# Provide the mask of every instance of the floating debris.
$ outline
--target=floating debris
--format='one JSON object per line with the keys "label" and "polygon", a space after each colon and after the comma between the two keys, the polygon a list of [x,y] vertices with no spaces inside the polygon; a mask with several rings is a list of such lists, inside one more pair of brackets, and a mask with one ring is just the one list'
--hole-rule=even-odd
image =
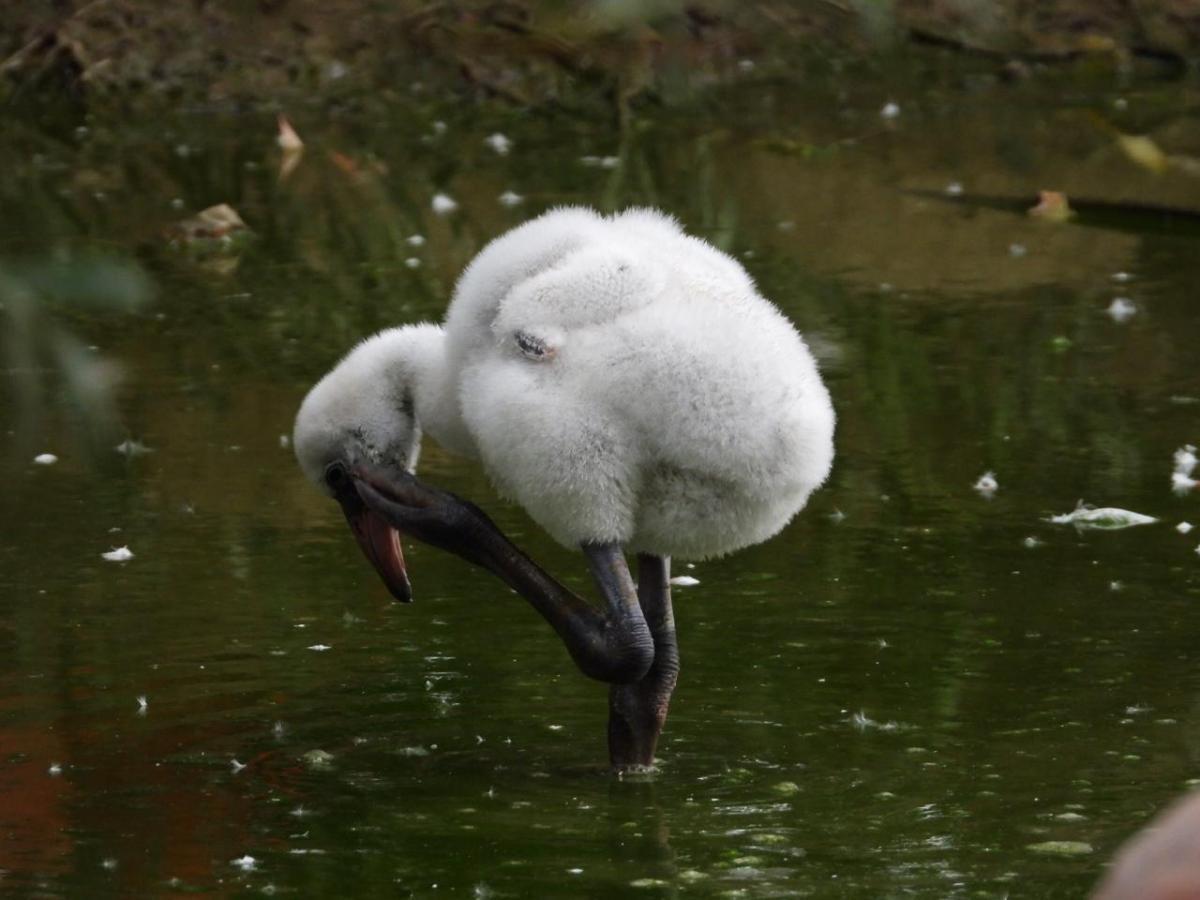
{"label": "floating debris", "polygon": [[1119,508],[1109,507],[1097,508],[1080,501],[1076,508],[1070,513],[1053,516],[1046,521],[1056,524],[1070,524],[1079,529],[1091,529],[1114,530],[1135,526],[1151,524],[1159,520],[1155,518]]}
{"label": "floating debris", "polygon": [[412,269],[418,269],[421,265],[421,259],[414,257],[408,257],[404,262],[407,268]]}
{"label": "floating debris", "polygon": [[1130,161],[1155,174],[1160,174],[1166,171],[1169,166],[1169,161],[1167,156],[1149,136],[1143,135],[1131,135],[1118,133],[1116,137],[1118,145],[1121,150]]}
{"label": "floating debris", "polygon": [[431,199],[431,209],[435,214],[444,216],[449,214],[458,209],[458,204],[454,199],[443,193],[438,193]]}
{"label": "floating debris", "polygon": [[33,463],[46,466],[56,464],[59,458],[54,454],[46,452],[48,453],[42,453],[34,457]]}
{"label": "floating debris", "polygon": [[138,705],[138,714],[145,716],[148,710],[148,699],[146,695],[140,695],[136,698]]}
{"label": "floating debris", "polygon": [[248,227],[233,207],[228,204],[222,203],[208,207],[194,215],[175,224],[171,230],[171,238],[189,244],[208,241],[227,240],[237,233],[248,233]]}
{"label": "floating debris", "polygon": [[247,854],[242,857],[231,861],[231,865],[235,866],[245,872],[249,872],[254,871],[257,867],[259,861],[252,856]]}
{"label": "floating debris", "polygon": [[1130,273],[1123,271],[1119,271],[1111,275],[1111,280],[1118,283],[1127,283],[1133,279],[1133,277]]}
{"label": "floating debris", "polygon": [[303,142],[286,117],[281,112],[277,120],[278,130],[276,142],[282,153],[279,172],[279,180],[284,180],[289,177],[298,165],[303,154],[304,146]]}
{"label": "floating debris", "polygon": [[147,446],[139,440],[127,439],[115,447],[115,451],[129,458],[148,454],[154,452],[153,449]]}
{"label": "floating debris", "polygon": [[1176,450],[1173,455],[1174,471],[1187,475],[1191,475],[1198,463],[1198,459],[1195,446],[1189,444],[1181,447]]}
{"label": "floating debris", "polygon": [[1195,527],[1190,523],[1186,521],[1182,521],[1176,526],[1176,530],[1181,534],[1187,534]]}
{"label": "floating debris", "polygon": [[964,187],[960,182],[954,181],[946,185],[944,189],[945,194],[952,197],[961,196],[964,192]]}
{"label": "floating debris", "polygon": [[103,560],[114,562],[124,562],[134,558],[134,553],[130,550],[128,546],[122,546],[101,554]]}
{"label": "floating debris", "polygon": [[423,246],[426,242],[426,238],[419,234],[413,234],[406,239],[406,243],[414,247],[418,247]]}
{"label": "floating debris", "polygon": [[586,155],[580,158],[580,161],[584,166],[607,169],[614,169],[619,165],[620,159],[616,156],[604,156]]}
{"label": "floating debris", "polygon": [[54,778],[62,774],[62,765],[54,761],[48,768],[48,774]]}
{"label": "floating debris", "polygon": [[892,120],[897,118],[901,113],[901,108],[898,103],[889,100],[880,110],[879,115],[886,120]]}
{"label": "floating debris", "polygon": [[1078,841],[1046,841],[1028,845],[1026,849],[1038,853],[1065,856],[1087,855],[1093,852],[1092,846],[1086,842]]}
{"label": "floating debris", "polygon": [[498,197],[498,201],[503,207],[511,208],[521,204],[525,201],[523,196],[511,190],[507,190]]}
{"label": "floating debris", "polygon": [[1023,244],[1015,242],[1009,245],[1008,250],[1010,256],[1014,258],[1021,258],[1027,255],[1027,247]]}
{"label": "floating debris", "polygon": [[1022,545],[1028,549],[1034,549],[1042,545],[1044,542],[1034,536],[1028,536],[1022,540]]}
{"label": "floating debris", "polygon": [[993,471],[987,471],[974,483],[973,489],[986,499],[991,499],[998,489],[998,482]]}
{"label": "floating debris", "polygon": [[631,881],[629,886],[637,888],[652,888],[665,887],[669,886],[669,882],[662,879],[649,877],[636,879]]}
{"label": "floating debris", "polygon": [[286,434],[280,434],[278,441],[279,447],[282,449],[288,449],[291,444],[290,436]]}
{"label": "floating debris", "polygon": [[499,155],[503,156],[509,153],[513,145],[512,140],[502,133],[495,133],[485,138],[484,143]]}
{"label": "floating debris", "polygon": [[846,519],[846,514],[837,508],[826,517],[835,524],[839,524]]}
{"label": "floating debris", "polygon": [[900,726],[896,721],[880,722],[872,719],[862,710],[851,715],[850,719],[850,723],[856,730],[865,731],[872,729],[888,732],[897,731]]}
{"label": "floating debris", "polygon": [[247,767],[247,764],[242,763],[236,759],[231,759],[231,768],[234,775],[238,774]]}
{"label": "floating debris", "polygon": [[783,796],[792,796],[800,792],[801,788],[796,782],[790,781],[782,781],[772,786],[772,791],[777,794]]}
{"label": "floating debris", "polygon": [[1138,311],[1136,306],[1128,297],[1115,297],[1105,311],[1114,322],[1121,324],[1127,321],[1135,315]]}
{"label": "floating debris", "polygon": [[1058,191],[1040,190],[1037,204],[1026,211],[1029,216],[1055,223],[1061,223],[1069,220],[1076,214],[1070,207],[1066,194]]}
{"label": "floating debris", "polygon": [[303,754],[302,759],[307,766],[314,769],[331,769],[334,758],[333,754],[320,749],[314,749]]}
{"label": "floating debris", "polygon": [[324,652],[332,649],[332,645],[326,645],[322,643],[317,643],[319,644],[310,645],[307,649],[318,652]]}
{"label": "floating debris", "polygon": [[1172,491],[1178,496],[1182,496],[1195,489],[1200,482],[1181,472],[1174,472],[1171,477],[1172,485]]}
{"label": "floating debris", "polygon": [[676,576],[669,579],[669,583],[675,586],[688,587],[700,584],[700,580],[692,576],[684,575],[682,576]]}

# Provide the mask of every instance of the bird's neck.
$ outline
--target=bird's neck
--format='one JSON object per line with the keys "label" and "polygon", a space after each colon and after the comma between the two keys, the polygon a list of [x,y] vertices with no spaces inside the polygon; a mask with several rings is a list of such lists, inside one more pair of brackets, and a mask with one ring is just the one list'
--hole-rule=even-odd
{"label": "bird's neck", "polygon": [[473,441],[462,420],[457,378],[448,363],[444,332],[439,325],[426,324],[397,330],[392,357],[401,362],[392,369],[391,377],[400,379],[399,394],[412,397],[416,420],[422,431],[447,450],[469,456],[477,455]]}

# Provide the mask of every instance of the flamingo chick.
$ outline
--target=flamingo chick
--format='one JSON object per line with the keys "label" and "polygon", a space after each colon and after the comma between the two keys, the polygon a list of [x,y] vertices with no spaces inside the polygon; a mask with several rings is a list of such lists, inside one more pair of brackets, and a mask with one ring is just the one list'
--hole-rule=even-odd
{"label": "flamingo chick", "polygon": [[[340,504],[359,542],[396,598],[412,599],[399,534],[443,548],[487,569],[523,596],[552,626],[583,673],[610,684],[609,750],[615,769],[651,765],[679,667],[669,586],[669,559],[715,557],[771,538],[801,509],[832,467],[834,412],[812,356],[792,324],[763,296],[740,265],[659,212],[637,209],[607,217],[582,207],[551,210],[489,243],[462,274],[444,322],[387,329],[358,345],[308,393],[296,418],[294,451],[307,476]],[[414,475],[423,432],[451,451],[481,460],[495,485],[563,545],[582,550],[604,604],[601,611],[567,590],[513,545],[477,506],[418,480]],[[627,551],[639,559],[636,585],[625,560]]]}

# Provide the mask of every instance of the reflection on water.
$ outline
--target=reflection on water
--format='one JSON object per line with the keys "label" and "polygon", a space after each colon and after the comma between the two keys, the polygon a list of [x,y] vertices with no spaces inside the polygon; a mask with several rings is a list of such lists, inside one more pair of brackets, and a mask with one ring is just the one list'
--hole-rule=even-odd
{"label": "reflection on water", "polygon": [[[67,401],[50,403],[33,434],[7,403],[0,506],[0,884],[30,894],[291,892],[303,896],[413,895],[1080,896],[1114,846],[1197,774],[1197,553],[1175,523],[1200,517],[1196,496],[1170,493],[1171,452],[1199,438],[1200,347],[1194,339],[1195,244],[1188,235],[1047,224],[1005,210],[949,204],[906,191],[962,183],[972,194],[1023,196],[1051,186],[1072,195],[1200,207],[1200,183],[1135,171],[1100,131],[1079,128],[1081,105],[1106,110],[1117,95],[1076,88],[1076,101],[926,87],[903,100],[900,119],[881,123],[878,98],[760,87],[727,97],[708,114],[633,126],[622,138],[605,127],[405,109],[386,119],[293,120],[307,143],[302,163],[281,182],[272,119],[180,118],[118,133],[99,123],[51,134],[15,119],[0,124],[5,258],[94,246],[138,256],[159,285],[155,303],[131,316],[58,309],[56,323],[126,370],[118,401],[123,432],[153,453],[92,452],[77,442]],[[701,583],[676,591],[683,671],[654,779],[621,783],[603,774],[605,687],[581,679],[543,622],[494,582],[421,546],[409,552],[417,605],[393,606],[349,539],[337,509],[307,487],[284,440],[302,393],[354,340],[383,325],[440,316],[461,266],[491,237],[552,203],[659,204],[744,262],[819,351],[839,410],[838,462],[831,482],[781,537],[729,559],[676,567]],[[539,560],[582,589],[584,567],[493,494],[479,471],[429,446],[421,467],[429,479],[478,500]],[[162,234],[173,222],[219,201],[233,205],[256,237],[219,259],[170,248]],[[1158,516],[1161,524],[1115,533],[1081,533],[1045,522],[1082,499]],[[1138,309],[1125,323],[1104,313],[1118,295]],[[970,488],[989,469],[1000,483],[991,501]],[[504,157],[483,141],[499,130],[514,144]],[[114,564],[100,554],[127,544],[135,558]],[[459,203],[448,215],[431,211],[437,192]],[[1077,854],[1029,850],[1058,840]],[[29,462],[42,450],[60,456],[52,467]]]}

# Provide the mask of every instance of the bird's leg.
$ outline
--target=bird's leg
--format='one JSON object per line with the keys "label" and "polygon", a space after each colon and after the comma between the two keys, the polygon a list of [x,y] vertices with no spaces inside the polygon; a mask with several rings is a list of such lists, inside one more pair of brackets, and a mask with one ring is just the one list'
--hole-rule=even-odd
{"label": "bird's leg", "polygon": [[609,715],[608,734],[611,764],[617,770],[652,765],[656,746],[665,722],[671,697],[677,682],[680,663],[671,602],[668,557],[640,554],[638,558],[638,595],[644,616],[654,641],[654,660],[646,675],[637,682],[611,685],[609,693]]}
{"label": "bird's leg", "polygon": [[450,493],[428,486],[409,474],[400,480],[361,468],[352,474],[361,499],[403,533],[455,554],[492,572],[526,599],[560,636],[573,660],[585,675],[614,685],[637,681],[652,667],[655,645],[621,547],[614,543],[583,545],[595,583],[606,602],[606,611],[602,613],[547,574],[507,538],[480,508]]}

